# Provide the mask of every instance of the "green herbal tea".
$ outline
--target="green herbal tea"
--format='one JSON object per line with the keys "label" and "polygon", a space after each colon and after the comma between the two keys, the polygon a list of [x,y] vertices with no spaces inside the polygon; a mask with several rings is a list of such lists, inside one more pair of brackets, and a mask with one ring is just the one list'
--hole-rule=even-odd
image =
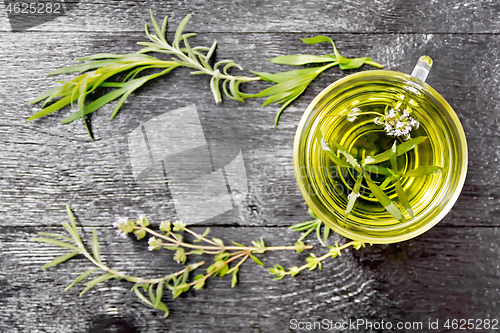
{"label": "green herbal tea", "polygon": [[[370,157],[390,150],[394,143],[401,145],[409,139],[421,137],[423,141],[412,149],[396,158],[396,171],[404,175],[413,170],[423,170],[423,167],[440,167],[447,171],[450,159],[448,141],[442,129],[442,119],[428,100],[415,94],[416,89],[411,86],[387,86],[380,84],[367,83],[349,91],[349,96],[335,104],[332,108],[325,110],[316,128],[320,130],[325,141],[342,160],[346,158],[330,144],[336,142],[346,149],[359,163],[370,161]],[[341,167],[332,161],[322,148],[320,140],[316,140],[311,152],[311,167],[315,170],[313,183],[317,184],[317,194],[331,207],[341,224],[345,218],[349,194],[353,192],[359,172],[353,167]],[[384,192],[396,205],[407,220],[411,219],[413,215],[417,216],[430,205],[447,175],[434,168],[432,173],[415,177],[400,177],[401,185],[413,213],[407,211],[398,196],[395,180],[390,181],[390,175],[381,174],[378,169],[369,171],[369,176],[374,183],[382,187]],[[388,225],[401,223],[380,202],[372,193],[365,178],[359,187],[359,195],[347,218],[353,222],[372,225]],[[407,136],[401,135],[388,135],[386,126],[375,122],[381,115],[385,115],[391,110],[400,110],[401,115],[404,111],[420,125],[412,127]],[[391,161],[388,159],[375,165],[391,170]]]}
{"label": "green herbal tea", "polygon": [[419,79],[399,72],[381,70],[355,73],[341,79],[326,88],[311,102],[300,121],[294,143],[294,165],[297,182],[307,204],[315,215],[334,231],[353,240],[371,243],[392,243],[410,239],[428,230],[447,214],[457,199],[464,183],[467,167],[467,148],[465,136],[459,120],[452,108],[439,93]]}

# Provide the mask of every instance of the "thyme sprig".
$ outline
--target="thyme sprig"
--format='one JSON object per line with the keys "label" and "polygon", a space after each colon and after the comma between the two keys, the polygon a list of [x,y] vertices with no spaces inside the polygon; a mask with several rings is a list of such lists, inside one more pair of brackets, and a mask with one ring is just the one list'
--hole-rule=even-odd
{"label": "thyme sprig", "polygon": [[317,268],[322,269],[322,262],[329,258],[335,258],[341,255],[341,251],[346,249],[352,246],[355,250],[359,250],[361,247],[365,247],[365,243],[358,241],[350,241],[339,247],[338,242],[335,242],[335,246],[328,246],[329,249],[327,253],[319,257],[318,257],[313,253],[306,259],[307,263],[299,267],[297,266],[290,267],[290,270],[285,270],[282,266],[277,264],[272,268],[269,269],[270,273],[276,276],[273,280],[279,280],[283,278],[287,275],[293,277],[295,276],[305,269],[314,270]]}
{"label": "thyme sprig", "polygon": [[[55,245],[72,251],[58,257],[41,267],[46,269],[64,262],[81,253],[94,266],[89,268],[79,275],[76,280],[64,290],[67,291],[100,270],[101,274],[84,283],[85,289],[80,293],[80,297],[97,285],[111,279],[124,280],[135,283],[131,290],[144,303],[156,309],[163,311],[166,318],[169,314],[169,310],[162,300],[164,290],[170,290],[173,299],[193,288],[197,290],[202,288],[209,277],[232,275],[231,287],[235,286],[238,280],[237,275],[242,264],[249,258],[259,265],[265,265],[255,255],[271,251],[292,250],[300,252],[313,247],[310,245],[300,244],[293,246],[266,246],[264,240],[252,241],[252,246],[246,246],[232,241],[233,245],[227,245],[219,238],[207,238],[209,228],[201,235],[190,229],[180,220],[173,223],[167,222],[160,223],[160,233],[149,228],[150,220],[143,214],[137,219],[120,218],[115,224],[118,234],[125,237],[132,232],[139,240],[148,234],[152,236],[148,239],[149,251],[164,249],[174,251],[174,260],[183,265],[183,269],[159,278],[145,278],[129,275],[123,272],[108,267],[101,258],[97,233],[97,229],[94,229],[91,244],[91,253],[86,247],[77,229],[75,218],[69,206],[66,206],[70,222],[62,222],[64,229],[69,233],[70,237],[64,235],[40,232],[41,237],[32,238],[33,241]],[[214,263],[205,269],[206,274],[198,274],[191,280],[189,275],[206,263],[201,261],[186,266],[187,256],[207,254],[214,256]],[[183,238],[182,232],[188,233],[196,238],[192,243],[186,242]]]}
{"label": "thyme sprig", "polygon": [[[126,54],[97,54],[77,59],[86,63],[64,67],[53,71],[48,74],[53,75],[69,73],[82,73],[70,81],[56,81],[59,85],[34,98],[29,103],[34,104],[45,100],[40,111],[31,116],[28,120],[38,119],[61,109],[69,104],[73,107],[73,102],[78,101],[79,110],[64,119],[61,123],[66,124],[82,117],[86,125],[85,117],[114,100],[120,98],[111,115],[110,120],[115,117],[128,97],[147,82],[166,74],[179,67],[192,68],[191,75],[211,75],[210,87],[216,102],[222,102],[222,92],[229,98],[243,102],[247,95],[239,90],[240,83],[261,80],[257,77],[235,76],[228,73],[231,67],[243,68],[232,60],[221,60],[211,65],[217,45],[216,40],[210,48],[201,46],[191,47],[187,39],[196,36],[196,33],[183,33],[191,15],[186,16],[178,26],[172,44],[167,43],[166,34],[168,18],[166,16],[160,29],[151,10],[151,19],[155,34],[151,34],[146,23],[145,32],[150,41],[137,43],[145,47],[136,53]],[[86,98],[98,88],[117,88],[86,105]],[[146,54],[151,52],[164,53],[172,56],[171,60],[162,60]],[[116,75],[128,72],[122,82],[112,80]],[[139,76],[143,71],[155,69],[162,71],[152,74]],[[56,103],[48,104],[56,100]]]}

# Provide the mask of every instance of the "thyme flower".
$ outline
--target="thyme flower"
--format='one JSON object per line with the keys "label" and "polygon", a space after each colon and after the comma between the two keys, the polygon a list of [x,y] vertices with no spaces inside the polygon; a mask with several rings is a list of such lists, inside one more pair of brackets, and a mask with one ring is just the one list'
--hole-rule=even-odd
{"label": "thyme flower", "polygon": [[391,108],[384,116],[375,118],[374,123],[378,125],[384,125],[384,129],[388,135],[395,136],[401,136],[407,141],[410,137],[410,132],[414,129],[418,129],[420,123],[414,119],[407,110],[402,112],[399,108]]}
{"label": "thyme flower", "polygon": [[162,239],[158,238],[158,239],[153,236],[154,237],[150,237],[148,241],[148,250],[150,251],[157,250],[161,249],[161,248],[163,244]]}
{"label": "thyme flower", "polygon": [[113,226],[117,228],[116,233],[119,236],[123,238],[127,238],[127,234],[131,232],[133,232],[135,224],[134,221],[129,220],[128,217],[118,217],[118,218],[113,225]]}

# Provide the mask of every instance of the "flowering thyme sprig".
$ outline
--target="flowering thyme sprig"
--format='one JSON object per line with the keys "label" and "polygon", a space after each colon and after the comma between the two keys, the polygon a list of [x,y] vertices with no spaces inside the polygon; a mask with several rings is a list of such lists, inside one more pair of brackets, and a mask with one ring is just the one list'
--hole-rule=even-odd
{"label": "flowering thyme sprig", "polygon": [[[312,247],[299,241],[293,246],[279,246],[269,247],[265,245],[264,240],[252,241],[252,246],[248,247],[233,241],[232,242],[234,246],[224,244],[223,240],[216,238],[207,239],[210,230],[208,227],[201,235],[188,228],[184,222],[180,221],[176,221],[172,223],[169,221],[161,222],[160,229],[163,233],[158,232],[148,228],[149,222],[145,216],[136,220],[125,218],[119,218],[116,224],[119,235],[133,233],[139,238],[138,233],[142,236],[144,232],[152,236],[148,239],[149,251],[164,249],[175,251],[173,259],[179,263],[185,263],[189,255],[196,255],[209,254],[214,255],[214,263],[206,268],[206,274],[200,274],[196,276],[192,282],[185,282],[172,288],[174,298],[193,287],[196,289],[201,289],[209,277],[218,275],[222,277],[228,274],[232,274],[232,284],[233,288],[237,282],[237,274],[241,265],[249,258],[253,259],[258,265],[264,265],[254,254],[261,254],[267,251],[290,250],[301,252]],[[184,232],[190,234],[196,238],[193,243],[189,243],[183,240],[182,234],[176,232]],[[233,262],[238,262],[232,267],[228,266]]]}
{"label": "flowering thyme sprig", "polygon": [[[81,296],[97,285],[111,279],[124,280],[135,283],[131,290],[145,303],[156,309],[163,311],[166,318],[169,314],[169,311],[165,304],[161,301],[164,285],[176,284],[179,281],[185,281],[188,277],[191,271],[195,270],[206,263],[202,261],[190,265],[186,265],[183,269],[160,278],[148,279],[130,275],[111,268],[106,265],[101,258],[97,234],[97,229],[94,229],[91,246],[92,254],[87,250],[77,230],[75,218],[69,206],[67,207],[70,223],[61,223],[71,237],[67,237],[63,235],[41,232],[39,234],[50,238],[32,238],[33,241],[50,244],[71,250],[72,252],[56,258],[43,266],[44,269],[57,265],[79,254],[85,256],[95,267],[88,269],[79,275],[75,281],[63,290],[67,291],[75,285],[91,276],[93,273],[101,271],[103,273],[83,284],[87,287],[79,294]],[[128,234],[132,224],[128,219],[121,218],[116,224],[121,236]],[[138,289],[142,288],[149,293],[149,299]],[[142,216],[139,223],[148,223],[146,217]]]}
{"label": "flowering thyme sprig", "polygon": [[[164,249],[175,251],[173,259],[184,266],[182,270],[159,278],[149,279],[129,275],[106,266],[101,257],[97,235],[97,229],[94,229],[91,246],[92,254],[87,250],[78,232],[74,216],[68,205],[67,209],[71,224],[63,223],[64,227],[71,237],[62,235],[42,232],[38,233],[48,238],[32,238],[33,241],[50,244],[71,250],[68,254],[63,255],[46,264],[41,268],[48,268],[61,263],[79,254],[83,255],[95,266],[85,271],[70,285],[64,290],[68,290],[78,283],[89,277],[95,272],[102,271],[102,274],[85,283],[86,288],[81,292],[80,296],[98,284],[111,279],[126,280],[135,284],[131,289],[139,299],[149,306],[164,312],[165,317],[169,315],[169,310],[162,301],[164,287],[171,291],[173,299],[192,288],[197,289],[202,288],[209,277],[218,275],[222,277],[228,274],[232,274],[232,288],[237,284],[237,274],[241,265],[249,258],[253,259],[258,265],[264,265],[255,255],[269,251],[288,250],[299,252],[313,247],[309,245],[299,244],[292,246],[281,246],[267,247],[262,239],[258,241],[252,241],[252,246],[245,246],[233,241],[234,246],[227,245],[219,238],[206,238],[209,232],[209,228],[201,235],[186,227],[186,224],[181,221],[169,222],[161,222],[160,227],[161,233],[148,228],[150,221],[145,215],[141,215],[136,219],[131,219],[124,217],[118,218],[114,224],[120,237],[126,237],[130,234],[134,234],[137,239],[143,238],[148,234],[152,236],[148,239],[149,251]],[[206,274],[199,274],[190,281],[190,273],[204,265],[204,261],[186,265],[185,264],[189,255],[214,254],[214,263],[206,268]],[[197,238],[191,243],[184,242],[182,232],[189,233]]]}

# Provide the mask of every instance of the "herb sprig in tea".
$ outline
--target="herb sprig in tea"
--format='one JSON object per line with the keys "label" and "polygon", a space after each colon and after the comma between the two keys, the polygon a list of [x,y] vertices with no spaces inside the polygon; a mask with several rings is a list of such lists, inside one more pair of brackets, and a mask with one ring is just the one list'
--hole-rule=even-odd
{"label": "herb sprig in tea", "polygon": [[[357,172],[356,181],[352,191],[348,196],[348,200],[347,207],[345,211],[346,218],[351,212],[357,199],[360,195],[360,189],[362,181],[364,180],[371,192],[370,197],[374,196],[385,209],[395,218],[400,221],[405,221],[405,217],[401,210],[387,195],[383,190],[387,187],[395,180],[396,192],[400,202],[410,217],[414,218],[414,213],[410,205],[401,183],[401,178],[416,177],[442,172],[442,168],[437,166],[422,166],[403,174],[397,170],[397,157],[405,154],[416,147],[427,139],[428,137],[422,136],[411,139],[398,145],[396,140],[390,149],[374,156],[367,156],[359,162],[341,145],[333,141],[328,144],[319,129],[316,133],[317,140],[323,152],[325,152],[329,159],[339,167],[344,167],[352,168]],[[382,174],[386,179],[379,186],[370,178],[370,173]],[[375,164],[390,160],[391,168],[388,168]],[[331,145],[337,149],[337,154],[332,150]],[[345,160],[341,159],[340,154]]]}

